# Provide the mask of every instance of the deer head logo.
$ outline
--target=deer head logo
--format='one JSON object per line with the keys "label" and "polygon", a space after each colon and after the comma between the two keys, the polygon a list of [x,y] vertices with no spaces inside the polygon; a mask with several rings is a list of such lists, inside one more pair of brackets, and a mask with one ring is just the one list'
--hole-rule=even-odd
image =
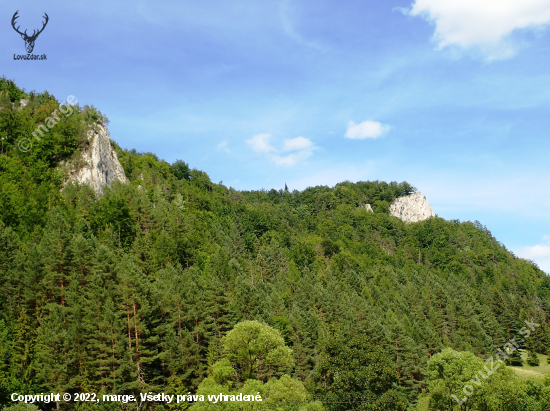
{"label": "deer head logo", "polygon": [[23,33],[19,31],[19,26],[16,28],[15,26],[16,20],[19,16],[18,15],[18,11],[12,16],[12,26],[17,33],[19,33],[25,42],[25,46],[28,53],[32,53],[34,46],[35,41],[40,33],[44,30],[49,20],[48,16],[45,12],[45,21],[42,28],[37,32],[34,30],[32,35],[30,36],[27,35],[27,30]]}

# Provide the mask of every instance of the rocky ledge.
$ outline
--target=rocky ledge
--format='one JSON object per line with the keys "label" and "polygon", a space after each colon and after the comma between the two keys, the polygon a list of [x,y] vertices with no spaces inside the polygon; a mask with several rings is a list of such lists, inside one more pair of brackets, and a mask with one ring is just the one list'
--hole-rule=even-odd
{"label": "rocky ledge", "polygon": [[393,201],[390,207],[390,214],[398,218],[407,223],[422,221],[435,216],[435,214],[423,193],[418,192],[407,196],[400,197]]}
{"label": "rocky ledge", "polygon": [[66,183],[73,181],[82,184],[89,184],[98,195],[102,194],[104,185],[110,185],[113,181],[118,180],[124,183],[128,181],[116,153],[111,146],[109,134],[105,126],[101,124],[96,124],[89,130],[87,135],[89,144],[86,149],[81,152],[81,159],[77,160],[78,166],[68,166],[68,178]]}

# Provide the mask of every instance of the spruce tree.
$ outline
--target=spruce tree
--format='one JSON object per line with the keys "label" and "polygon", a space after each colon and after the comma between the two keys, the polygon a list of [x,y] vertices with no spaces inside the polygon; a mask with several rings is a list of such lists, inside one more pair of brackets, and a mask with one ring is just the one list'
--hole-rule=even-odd
{"label": "spruce tree", "polygon": [[523,366],[523,360],[520,349],[516,349],[510,354],[508,359],[506,360],[507,365],[514,366]]}
{"label": "spruce tree", "polygon": [[540,362],[540,360],[537,353],[535,351],[531,350],[529,350],[527,354],[527,364],[531,366],[539,366]]}
{"label": "spruce tree", "polygon": [[66,307],[66,290],[69,285],[72,256],[70,247],[71,237],[69,224],[57,208],[54,208],[49,214],[44,235],[41,240],[40,247],[45,273],[41,285],[42,305],[52,302]]}
{"label": "spruce tree", "polygon": [[152,288],[155,304],[153,317],[157,317],[155,333],[159,338],[157,345],[158,353],[156,360],[162,371],[162,380],[166,381],[175,379],[188,390],[195,390],[202,377],[203,360],[200,355],[200,350],[190,331],[190,326],[187,321],[187,304],[185,300],[185,290],[188,285],[185,281],[181,281],[183,273],[180,268],[169,267],[160,270]]}
{"label": "spruce tree", "polygon": [[11,366],[10,371],[11,376],[20,381],[24,385],[19,389],[29,389],[33,378],[32,366],[34,355],[36,340],[36,330],[31,327],[31,320],[28,316],[25,308],[21,308],[17,321],[13,335],[10,359]]}
{"label": "spruce tree", "polygon": [[35,348],[35,354],[36,360],[33,364],[35,374],[43,383],[44,388],[53,392],[66,392],[71,386],[71,378],[73,375],[73,369],[74,359],[71,355],[71,342],[67,330],[67,308],[56,304],[51,304],[45,311],[45,315],[38,330],[37,342]]}
{"label": "spruce tree", "polygon": [[125,385],[126,389],[136,392],[140,390],[145,390],[151,387],[152,382],[148,368],[154,360],[156,352],[150,333],[149,324],[151,306],[149,302],[149,284],[143,272],[140,268],[135,258],[130,256],[125,256],[117,267],[118,281],[118,287],[116,291],[116,297],[120,319],[124,324],[124,329],[127,336],[127,345],[126,354],[127,358],[126,369],[131,375]]}
{"label": "spruce tree", "polygon": [[423,376],[422,362],[420,358],[422,354],[420,349],[414,340],[408,336],[402,322],[398,320],[394,313],[390,309],[386,316],[386,336],[388,343],[387,348],[392,351],[398,374],[398,384],[408,388],[411,397],[416,397],[421,387],[421,383]]}

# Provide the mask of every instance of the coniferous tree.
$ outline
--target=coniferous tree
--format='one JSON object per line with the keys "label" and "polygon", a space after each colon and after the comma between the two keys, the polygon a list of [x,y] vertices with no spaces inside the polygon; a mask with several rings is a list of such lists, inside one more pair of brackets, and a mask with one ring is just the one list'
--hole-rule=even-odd
{"label": "coniferous tree", "polygon": [[134,259],[130,257],[125,257],[117,268],[119,283],[116,296],[118,304],[119,315],[124,323],[125,333],[127,333],[127,347],[126,354],[129,361],[126,365],[129,376],[126,386],[128,390],[144,390],[151,386],[151,381],[148,367],[155,355],[155,350],[149,337],[148,320],[150,315],[149,292],[149,286],[144,274]]}
{"label": "coniferous tree", "polygon": [[523,366],[523,360],[520,349],[517,349],[510,353],[508,360],[507,358],[507,365],[514,366]]}
{"label": "coniferous tree", "polygon": [[36,340],[36,335],[35,330],[31,328],[31,320],[27,314],[26,308],[22,308],[19,314],[12,338],[10,354],[10,360],[11,366],[9,372],[12,378],[14,378],[22,384],[19,389],[23,390],[31,388],[33,377],[32,366],[34,355]]}
{"label": "coniferous tree", "polygon": [[[33,363],[36,375],[43,383],[44,388],[53,392],[66,392],[71,386],[71,377],[72,365],[74,360],[71,356],[71,343],[67,329],[67,308],[57,304],[52,304],[45,311],[45,317],[41,322],[41,326],[38,330],[38,334],[35,349],[35,355],[36,359]],[[48,364],[47,368],[44,364]]]}
{"label": "coniferous tree", "polygon": [[44,235],[41,241],[40,246],[44,268],[44,277],[42,281],[41,293],[42,297],[42,305],[50,302],[58,304],[62,306],[66,306],[66,291],[70,282],[70,274],[72,257],[70,248],[71,236],[69,224],[58,209],[53,209],[48,216],[48,221]]}
{"label": "coniferous tree", "polygon": [[540,364],[540,360],[537,353],[535,351],[531,350],[529,350],[527,354],[527,364],[531,366],[537,366]]}

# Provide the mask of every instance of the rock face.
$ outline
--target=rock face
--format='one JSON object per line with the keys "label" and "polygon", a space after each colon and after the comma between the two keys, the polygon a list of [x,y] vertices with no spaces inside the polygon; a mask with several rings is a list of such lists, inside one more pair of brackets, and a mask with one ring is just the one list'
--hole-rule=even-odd
{"label": "rock face", "polygon": [[83,151],[81,161],[83,164],[75,169],[70,169],[68,173],[69,177],[67,182],[72,181],[82,184],[88,184],[93,188],[97,195],[102,194],[104,185],[110,185],[113,181],[118,180],[125,183],[128,181],[121,165],[115,152],[111,147],[109,133],[104,125],[98,124],[88,131],[87,135],[89,143],[88,147]]}
{"label": "rock face", "polygon": [[435,216],[435,214],[430,205],[423,194],[419,192],[406,196],[397,198],[390,206],[390,214],[398,218],[407,223],[422,221]]}
{"label": "rock face", "polygon": [[373,212],[373,210],[370,204],[366,203],[368,204],[363,205],[362,208],[364,208],[369,212]]}

